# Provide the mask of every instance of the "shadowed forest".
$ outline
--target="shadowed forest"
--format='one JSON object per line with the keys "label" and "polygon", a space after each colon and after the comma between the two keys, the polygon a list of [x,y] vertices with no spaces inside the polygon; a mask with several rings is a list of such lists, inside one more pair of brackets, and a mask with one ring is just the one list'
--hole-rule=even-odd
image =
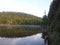
{"label": "shadowed forest", "polygon": [[48,30],[47,32],[50,33],[49,36],[49,43],[48,41],[49,44],[47,45],[60,45],[60,0],[53,0],[53,2],[51,4],[50,9],[48,15],[48,27],[49,25]]}

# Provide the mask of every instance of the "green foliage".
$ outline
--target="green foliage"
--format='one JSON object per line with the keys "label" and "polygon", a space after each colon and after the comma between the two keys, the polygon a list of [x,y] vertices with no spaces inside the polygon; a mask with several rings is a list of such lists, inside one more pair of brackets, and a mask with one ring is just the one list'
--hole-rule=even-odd
{"label": "green foliage", "polygon": [[54,35],[50,38],[52,38],[51,44],[49,45],[60,45],[60,0],[53,0],[52,4],[51,5],[50,10],[48,15],[49,21],[49,28],[50,32],[52,32],[51,36],[52,35]]}
{"label": "green foliage", "polygon": [[0,12],[0,24],[15,24],[24,25],[22,24],[27,25],[40,25],[42,21],[43,20],[39,17],[34,16],[29,14],[17,12]]}
{"label": "green foliage", "polygon": [[42,19],[42,25],[47,25],[48,23],[48,18],[45,14]]}

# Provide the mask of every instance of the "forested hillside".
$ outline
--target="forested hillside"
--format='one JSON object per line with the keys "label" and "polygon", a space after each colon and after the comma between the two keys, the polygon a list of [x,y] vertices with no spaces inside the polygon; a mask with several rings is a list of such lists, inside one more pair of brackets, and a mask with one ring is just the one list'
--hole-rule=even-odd
{"label": "forested hillside", "polygon": [[0,12],[0,24],[13,24],[26,25],[40,25],[42,20],[41,18],[28,14],[24,13],[16,12]]}

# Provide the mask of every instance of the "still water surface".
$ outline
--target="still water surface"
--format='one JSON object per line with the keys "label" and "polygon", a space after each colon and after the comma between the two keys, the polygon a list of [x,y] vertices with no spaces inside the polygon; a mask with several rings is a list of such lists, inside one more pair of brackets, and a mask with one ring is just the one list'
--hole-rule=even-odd
{"label": "still water surface", "polygon": [[1,38],[0,36],[0,45],[43,45],[44,43],[44,39],[41,38],[42,34],[43,33],[41,33],[34,35],[25,37],[15,38]]}

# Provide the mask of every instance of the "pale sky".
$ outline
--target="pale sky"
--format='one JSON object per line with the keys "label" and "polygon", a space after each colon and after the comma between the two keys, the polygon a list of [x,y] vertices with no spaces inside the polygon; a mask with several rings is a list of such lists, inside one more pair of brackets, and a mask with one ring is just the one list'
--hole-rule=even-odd
{"label": "pale sky", "polygon": [[35,16],[42,17],[44,14],[44,10],[46,10],[46,14],[48,14],[50,3],[51,5],[52,0],[0,0],[0,12],[7,11],[12,12],[10,11],[15,12],[22,12],[35,15]]}

